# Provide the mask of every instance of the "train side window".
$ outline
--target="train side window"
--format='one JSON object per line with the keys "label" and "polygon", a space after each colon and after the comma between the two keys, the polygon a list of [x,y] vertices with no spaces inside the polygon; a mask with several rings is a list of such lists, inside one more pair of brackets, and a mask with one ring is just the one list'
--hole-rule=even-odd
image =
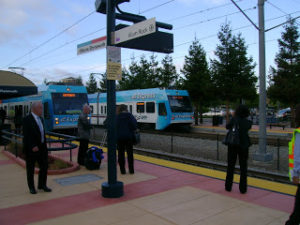
{"label": "train side window", "polygon": [[92,114],[94,112],[94,108],[93,105],[90,105],[91,111]]}
{"label": "train side window", "polygon": [[101,106],[101,114],[103,114],[103,106]]}
{"label": "train side window", "polygon": [[155,113],[155,106],[154,102],[147,102],[146,105],[146,112],[149,113]]}
{"label": "train side window", "polygon": [[144,113],[145,111],[145,103],[143,102],[137,102],[136,107],[137,105],[137,113]]}
{"label": "train side window", "polygon": [[49,109],[48,104],[48,102],[45,102],[44,105],[44,117],[45,119],[49,119],[50,117]]}
{"label": "train side window", "polygon": [[130,113],[132,113],[132,105],[130,105],[129,108]]}
{"label": "train side window", "polygon": [[164,103],[159,103],[159,115],[162,116],[166,116],[167,114],[166,108]]}

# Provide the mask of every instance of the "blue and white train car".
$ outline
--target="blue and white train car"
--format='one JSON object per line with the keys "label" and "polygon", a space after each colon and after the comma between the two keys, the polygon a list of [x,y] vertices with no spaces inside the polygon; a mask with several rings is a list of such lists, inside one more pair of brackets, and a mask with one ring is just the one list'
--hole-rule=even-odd
{"label": "blue and white train car", "polygon": [[[128,106],[128,111],[134,115],[140,126],[147,125],[151,125],[157,130],[162,130],[170,126],[189,125],[193,123],[193,111],[188,92],[185,90],[174,90],[155,88],[150,89],[141,89],[122,91],[117,91],[116,96],[117,112],[118,110],[118,105],[124,104]],[[107,97],[106,93],[97,93],[88,95],[89,102],[92,109],[92,116],[91,123],[95,125],[103,125],[104,120],[106,119],[107,111],[107,106],[106,101]]]}
{"label": "blue and white train car", "polygon": [[83,86],[59,85],[47,85],[36,95],[27,96],[1,100],[0,107],[6,110],[8,116],[13,117],[16,113],[20,113],[23,117],[30,113],[31,104],[36,101],[42,101],[44,109],[43,114],[45,125],[46,130],[49,131],[63,129],[77,128],[77,121],[82,109],[83,105],[88,103],[87,89]]}

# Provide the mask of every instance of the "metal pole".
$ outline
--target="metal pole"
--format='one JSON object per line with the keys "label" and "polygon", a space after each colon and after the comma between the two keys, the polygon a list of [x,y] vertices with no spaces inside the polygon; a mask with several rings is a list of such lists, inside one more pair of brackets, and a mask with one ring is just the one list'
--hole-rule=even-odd
{"label": "metal pole", "polygon": [[[117,198],[123,196],[123,183],[117,181],[116,162],[116,105],[115,80],[107,80],[107,104],[108,136],[108,141],[107,139],[108,147],[108,182],[102,183],[102,196],[108,198]],[[115,31],[115,0],[108,0],[107,3],[106,14],[107,12],[107,46],[111,46],[112,37],[111,33]]]}
{"label": "metal pole", "polygon": [[272,154],[268,153],[266,153],[266,84],[265,57],[265,36],[264,13],[264,4],[265,0],[258,0],[258,4],[259,34],[259,151],[254,154],[253,157],[254,160],[263,161],[269,161],[273,158]]}

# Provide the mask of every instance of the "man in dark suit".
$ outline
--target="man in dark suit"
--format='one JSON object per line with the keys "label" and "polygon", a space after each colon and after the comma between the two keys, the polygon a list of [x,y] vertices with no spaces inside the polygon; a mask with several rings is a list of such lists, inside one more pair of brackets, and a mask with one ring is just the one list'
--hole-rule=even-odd
{"label": "man in dark suit", "polygon": [[42,189],[46,192],[51,192],[52,190],[46,186],[47,181],[48,159],[48,152],[46,143],[45,132],[43,124],[43,119],[41,118],[43,110],[43,106],[41,102],[33,102],[31,108],[31,113],[24,118],[23,125],[23,148],[26,158],[26,163],[27,181],[30,193],[35,194],[37,193],[34,184],[34,174],[35,162],[38,162],[40,170],[38,180],[38,189]]}

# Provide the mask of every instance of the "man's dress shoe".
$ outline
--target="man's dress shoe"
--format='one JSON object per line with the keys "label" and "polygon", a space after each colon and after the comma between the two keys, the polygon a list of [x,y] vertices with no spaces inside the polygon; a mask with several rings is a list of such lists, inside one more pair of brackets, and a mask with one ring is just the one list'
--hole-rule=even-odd
{"label": "man's dress shoe", "polygon": [[29,189],[31,194],[37,194],[36,190],[34,189],[36,188],[31,188]]}
{"label": "man's dress shoe", "polygon": [[42,186],[44,187],[38,187],[38,189],[43,190],[45,191],[43,192],[51,192],[52,190],[46,186]]}

